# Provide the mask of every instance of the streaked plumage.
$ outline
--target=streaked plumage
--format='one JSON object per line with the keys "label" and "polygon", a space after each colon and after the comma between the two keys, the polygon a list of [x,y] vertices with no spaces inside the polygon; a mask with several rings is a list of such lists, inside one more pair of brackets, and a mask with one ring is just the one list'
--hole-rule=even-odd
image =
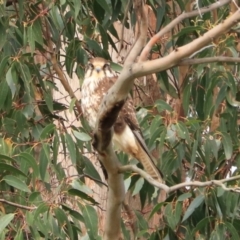
{"label": "streaked plumage", "polygon": [[[129,97],[125,103],[119,114],[118,118],[113,127],[114,130],[113,139],[114,144],[118,146],[121,150],[129,154],[138,160],[143,164],[145,170],[155,179],[162,181],[162,178],[160,172],[155,165],[143,139],[141,131],[138,122],[136,118],[134,106],[131,98]],[[117,79],[117,75],[111,70],[109,63],[105,59],[101,58],[94,58],[89,61],[86,71],[84,81],[82,87],[82,95],[81,102],[83,114],[89,123],[90,127],[94,129],[96,122],[97,118],[97,114],[102,100],[104,96]]]}

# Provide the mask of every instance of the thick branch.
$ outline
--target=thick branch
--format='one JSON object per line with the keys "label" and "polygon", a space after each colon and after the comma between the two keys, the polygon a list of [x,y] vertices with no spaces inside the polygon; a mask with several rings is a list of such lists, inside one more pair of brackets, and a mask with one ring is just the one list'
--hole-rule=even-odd
{"label": "thick branch", "polygon": [[240,21],[240,10],[238,10],[224,21],[201,36],[188,44],[185,45],[176,49],[167,56],[160,59],[149,61],[143,63],[133,64],[131,73],[133,77],[138,77],[157,72],[162,71],[177,65],[181,60],[189,56],[203,47],[212,42],[213,39],[219,36],[228,31],[236,24]]}
{"label": "thick branch", "polygon": [[[142,62],[134,64],[129,63],[125,64],[116,84],[109,90],[108,94],[104,97],[99,113],[99,118],[98,123],[95,130],[95,136],[100,143],[99,139],[107,139],[107,146],[111,139],[111,129],[126,98],[133,85],[134,78],[139,77],[161,71],[177,65],[182,59],[189,56],[195,52],[211,42],[213,38],[217,37],[224,33],[228,30],[240,20],[240,10],[238,10],[226,20],[207,32],[202,36],[190,43],[182,47],[177,48],[171,53],[167,56],[160,59],[156,59],[151,61],[146,62]],[[105,148],[106,143],[105,146],[101,147],[96,146],[96,149],[100,150]],[[107,129],[103,126],[107,126]]]}
{"label": "thick branch", "polygon": [[[110,101],[106,98],[103,99],[100,110],[98,114],[98,120],[95,128],[94,135],[94,140],[93,145],[100,155],[100,159],[104,166],[108,174],[108,182],[109,186],[105,228],[104,233],[104,240],[121,239],[121,207],[125,196],[125,192],[123,178],[122,174],[118,173],[119,166],[120,164],[112,148],[111,142],[112,134],[112,127],[117,118],[119,112],[124,104],[130,88],[128,88],[118,100],[119,92],[113,93],[111,96],[112,101]],[[147,29],[147,19],[144,7],[141,0],[138,11],[141,17],[141,29],[140,36],[126,60],[124,66],[125,67],[133,63],[140,52],[145,42],[146,38],[145,33]]]}
{"label": "thick branch", "polygon": [[140,25],[140,32],[138,37],[133,47],[128,54],[124,64],[128,65],[130,62],[130,64],[134,62],[142,49],[146,42],[147,36],[148,23],[147,16],[147,6],[142,5],[143,4],[141,0],[141,5],[142,6],[138,6],[138,8],[136,11],[139,19]]}
{"label": "thick branch", "polygon": [[226,4],[230,2],[232,0],[220,0],[215,3],[203,8],[201,8],[197,10],[189,12],[184,12],[166,26],[151,38],[150,40],[144,48],[139,58],[139,61],[143,61],[147,59],[147,57],[155,43],[165,34],[172,30],[176,25],[180,23],[185,19],[199,15],[199,11],[203,14],[209,12],[213,10],[221,7]]}
{"label": "thick branch", "polygon": [[29,211],[37,209],[37,207],[31,207],[22,205],[12,202],[8,201],[4,199],[0,199],[0,202],[5,203],[12,206],[23,209],[27,210],[31,210]]}
{"label": "thick branch", "polygon": [[[139,77],[158,72],[168,69],[177,65],[183,59],[189,56],[194,53],[208,44],[212,42],[213,39],[228,31],[233,26],[239,22],[240,18],[240,9],[230,16],[223,22],[218,25],[190,43],[176,49],[167,56],[157,59],[151,61],[135,63],[131,64],[126,64],[120,74],[118,80],[114,85],[108,92],[108,93],[104,98],[103,103],[100,108],[99,116],[106,116],[109,110],[109,106],[113,106],[120,103],[125,100],[127,96],[133,85],[134,78]],[[111,128],[113,124],[110,126]]]}
{"label": "thick branch", "polygon": [[193,186],[196,187],[204,187],[214,185],[222,187],[225,191],[232,191],[240,193],[240,187],[237,187],[229,188],[224,185],[225,181],[226,182],[232,181],[240,179],[240,175],[239,175],[225,179],[219,180],[212,180],[204,182],[196,181],[188,182],[184,182],[170,187],[153,179],[150,175],[135,165],[127,165],[120,167],[119,170],[122,174],[122,172],[132,171],[137,173],[151,184],[156,187],[163,190],[167,193],[169,193],[185,187]]}

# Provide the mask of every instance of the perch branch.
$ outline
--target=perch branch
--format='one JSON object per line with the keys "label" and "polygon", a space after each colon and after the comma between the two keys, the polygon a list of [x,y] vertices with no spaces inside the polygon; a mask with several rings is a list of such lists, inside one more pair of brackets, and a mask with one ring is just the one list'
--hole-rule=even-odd
{"label": "perch branch", "polygon": [[185,187],[193,186],[196,187],[204,187],[214,185],[222,187],[225,191],[231,191],[240,193],[240,187],[235,187],[229,188],[224,185],[224,183],[240,179],[240,175],[220,180],[212,180],[204,182],[196,181],[185,182],[175,185],[171,187],[167,186],[166,184],[160,183],[152,178],[148,173],[139,168],[135,165],[124,165],[126,166],[121,166],[119,169],[120,172],[132,171],[137,173],[151,184],[156,187],[163,190],[167,193],[169,193]]}

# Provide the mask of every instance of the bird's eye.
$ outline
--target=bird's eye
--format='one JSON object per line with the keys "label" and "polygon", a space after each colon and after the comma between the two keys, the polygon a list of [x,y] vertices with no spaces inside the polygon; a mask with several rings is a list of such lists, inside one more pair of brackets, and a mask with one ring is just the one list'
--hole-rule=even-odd
{"label": "bird's eye", "polygon": [[90,69],[93,69],[94,68],[93,64],[89,62],[87,67]]}
{"label": "bird's eye", "polygon": [[110,67],[110,64],[109,63],[105,63],[103,67],[105,69]]}

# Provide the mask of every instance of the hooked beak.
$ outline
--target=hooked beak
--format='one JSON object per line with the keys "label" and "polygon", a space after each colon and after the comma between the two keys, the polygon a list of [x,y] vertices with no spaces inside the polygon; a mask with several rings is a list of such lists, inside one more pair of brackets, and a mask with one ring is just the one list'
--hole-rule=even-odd
{"label": "hooked beak", "polygon": [[95,70],[97,71],[98,74],[101,70],[101,67],[97,66],[96,68],[95,66]]}

